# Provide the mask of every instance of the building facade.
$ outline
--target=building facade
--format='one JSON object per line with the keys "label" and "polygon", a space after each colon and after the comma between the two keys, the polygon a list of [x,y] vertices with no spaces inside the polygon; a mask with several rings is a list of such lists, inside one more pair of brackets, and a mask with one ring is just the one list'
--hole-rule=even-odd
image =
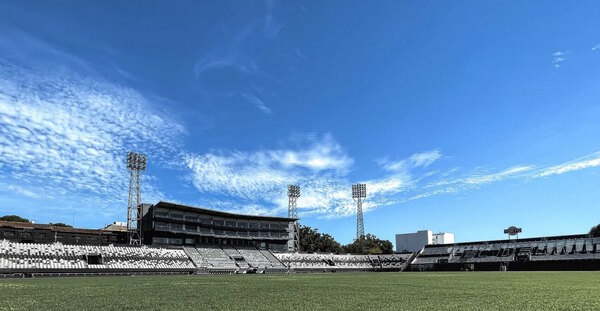
{"label": "building facade", "polygon": [[417,252],[421,250],[426,245],[449,244],[454,243],[454,234],[442,232],[433,234],[431,230],[422,230],[415,233],[396,234],[396,252]]}
{"label": "building facade", "polygon": [[282,217],[259,216],[236,214],[165,202],[161,202],[154,205],[143,205],[142,210],[143,218],[142,223],[143,231],[142,236],[144,244],[161,245],[207,246],[214,245],[248,246],[279,251],[288,251],[290,243],[293,243],[292,223],[297,219]]}

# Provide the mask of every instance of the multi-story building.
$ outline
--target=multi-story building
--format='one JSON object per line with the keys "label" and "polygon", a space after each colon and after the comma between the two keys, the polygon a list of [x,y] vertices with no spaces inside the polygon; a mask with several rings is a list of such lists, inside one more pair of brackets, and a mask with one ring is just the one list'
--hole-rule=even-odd
{"label": "multi-story building", "polygon": [[449,244],[454,243],[454,234],[442,232],[438,233],[434,233],[430,230],[422,230],[415,233],[397,234],[396,237],[396,252],[415,252],[419,251],[426,245]]}
{"label": "multi-story building", "polygon": [[144,244],[161,245],[187,245],[191,246],[214,245],[249,246],[286,252],[293,241],[293,223],[296,219],[284,217],[260,216],[237,214],[165,202],[161,202],[153,205],[143,205],[142,210],[143,218],[142,223],[143,231],[142,235]]}

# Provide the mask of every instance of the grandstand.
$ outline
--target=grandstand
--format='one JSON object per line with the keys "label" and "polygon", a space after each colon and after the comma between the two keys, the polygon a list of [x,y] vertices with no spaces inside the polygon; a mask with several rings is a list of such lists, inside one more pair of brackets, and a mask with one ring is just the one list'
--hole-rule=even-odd
{"label": "grandstand", "polygon": [[68,228],[28,223],[0,222],[0,276],[101,275],[124,274],[210,274],[380,271],[539,270],[600,270],[600,238],[578,235],[431,245],[427,245],[415,252],[371,255],[293,252],[293,225],[295,218],[255,216],[227,213],[164,202],[153,205],[144,204],[142,228],[144,245],[126,245],[126,232],[111,225],[101,230]]}
{"label": "grandstand", "polygon": [[359,271],[401,271],[405,269],[412,254],[413,253],[377,255],[366,255],[346,254],[342,255],[336,254],[326,254],[286,253],[276,253],[275,256],[283,263],[291,269],[297,272],[314,272]]}
{"label": "grandstand", "polygon": [[195,271],[195,267],[183,250],[177,249],[154,248],[145,246],[139,247],[115,246],[65,245],[61,243],[45,244],[22,243],[10,242],[6,240],[0,240],[0,273],[10,274],[19,273],[35,276],[40,275],[53,275],[124,274],[151,273],[155,274],[168,273],[190,273]]}
{"label": "grandstand", "polygon": [[417,271],[433,271],[474,270],[478,271],[489,270],[594,270],[600,269],[600,238],[594,238],[587,235],[572,235],[512,240],[487,241],[438,245],[429,245],[424,247],[410,264],[410,270]]}

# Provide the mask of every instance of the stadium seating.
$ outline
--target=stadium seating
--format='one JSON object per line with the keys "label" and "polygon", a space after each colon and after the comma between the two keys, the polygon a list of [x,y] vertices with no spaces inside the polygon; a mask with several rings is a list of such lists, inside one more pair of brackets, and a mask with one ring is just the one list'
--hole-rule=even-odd
{"label": "stadium seating", "polygon": [[[544,262],[549,263],[559,261],[587,261],[600,259],[600,238],[580,237],[553,237],[543,239],[503,241],[493,242],[460,243],[449,245],[427,245],[410,264],[413,270],[445,269],[452,266],[457,267],[464,264],[485,265],[496,264],[497,267],[511,263],[522,263],[537,262],[544,267],[550,266],[540,264]],[[564,263],[565,267],[570,265]]]}
{"label": "stadium seating", "polygon": [[346,254],[342,255],[334,254],[314,254],[292,253],[276,253],[275,256],[284,264],[297,271],[310,271],[314,270],[333,271],[353,271],[396,270],[403,270],[408,262],[408,260],[412,255],[412,253],[402,254],[376,255],[362,255]]}
{"label": "stadium seating", "polygon": [[235,261],[231,259],[227,253],[222,249],[218,247],[199,247],[195,249],[197,249],[198,253],[206,264],[207,264],[206,268],[213,273],[233,273],[238,271],[238,267],[235,262]]}
{"label": "stadium seating", "polygon": [[[60,243],[48,244],[31,244],[15,243],[2,240],[0,244],[0,270],[12,271],[16,270],[39,271],[85,271],[89,270],[106,271],[122,270],[135,271],[192,270],[195,267],[183,250],[142,247],[112,246],[64,245]],[[96,258],[93,262],[89,260],[92,256]]]}

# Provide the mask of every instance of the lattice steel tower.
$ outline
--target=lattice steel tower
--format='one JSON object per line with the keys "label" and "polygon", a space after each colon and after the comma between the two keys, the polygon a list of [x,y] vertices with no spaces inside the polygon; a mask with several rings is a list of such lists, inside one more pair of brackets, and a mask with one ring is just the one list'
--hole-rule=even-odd
{"label": "lattice steel tower", "polygon": [[133,152],[127,152],[127,167],[130,173],[130,178],[128,202],[128,218],[127,227],[129,244],[135,244],[140,245],[142,242],[142,233],[141,218],[142,214],[139,210],[141,203],[141,191],[140,178],[141,172],[146,169],[146,155]]}
{"label": "lattice steel tower", "polygon": [[356,238],[357,240],[364,237],[364,224],[363,217],[362,204],[366,198],[366,184],[353,184],[352,187],[352,199],[356,202],[357,206],[357,217]]}
{"label": "lattice steel tower", "polygon": [[[296,185],[288,185],[288,197],[289,201],[288,208],[288,218],[298,218],[298,215],[296,202],[298,197],[300,197],[300,187]],[[293,224],[294,236],[294,251],[300,251],[299,236],[299,223],[297,219]]]}

